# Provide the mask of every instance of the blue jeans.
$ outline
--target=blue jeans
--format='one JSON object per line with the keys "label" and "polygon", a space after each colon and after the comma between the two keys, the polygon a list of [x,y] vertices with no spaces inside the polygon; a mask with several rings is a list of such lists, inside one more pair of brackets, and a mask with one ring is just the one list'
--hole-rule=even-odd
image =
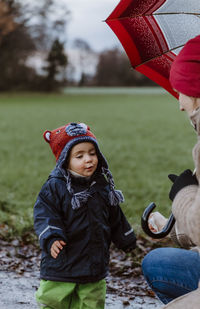
{"label": "blue jeans", "polygon": [[143,274],[149,285],[156,294],[161,301],[165,304],[180,296],[190,292],[197,289],[200,278],[200,257],[199,253],[192,251],[183,249],[175,248],[158,248],[148,253],[143,260],[142,265]]}

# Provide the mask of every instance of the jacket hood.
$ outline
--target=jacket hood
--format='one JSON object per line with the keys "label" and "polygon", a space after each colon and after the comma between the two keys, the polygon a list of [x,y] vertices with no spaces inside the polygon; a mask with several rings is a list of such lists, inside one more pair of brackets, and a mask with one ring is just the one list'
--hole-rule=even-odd
{"label": "jacket hood", "polygon": [[[97,154],[98,158],[98,169],[104,168],[108,169],[108,164],[105,158],[101,152],[98,145],[97,141],[93,137],[87,136],[79,136],[79,137],[74,139],[67,143],[61,153],[56,165],[56,168],[58,168],[62,170],[64,169],[65,170],[67,169],[66,165],[70,154],[70,152],[73,146],[82,142],[90,142],[93,144],[94,144]],[[64,174],[66,173],[65,171]]]}
{"label": "jacket hood", "polygon": [[75,193],[72,186],[72,180],[71,173],[67,169],[67,161],[69,157],[70,151],[74,145],[83,142],[89,142],[93,143],[96,149],[97,154],[98,158],[98,164],[97,169],[95,173],[103,174],[106,178],[108,182],[110,190],[108,195],[109,201],[111,206],[117,206],[119,203],[124,202],[124,196],[120,190],[115,190],[114,180],[110,171],[109,171],[107,162],[100,150],[96,139],[90,136],[78,136],[78,138],[75,138],[67,143],[63,149],[60,155],[55,168],[50,175],[50,177],[54,176],[55,177],[64,177],[66,181],[67,190],[68,190],[72,197],[71,202],[73,209],[77,209],[83,206],[91,195],[90,192],[91,187],[81,192]]}

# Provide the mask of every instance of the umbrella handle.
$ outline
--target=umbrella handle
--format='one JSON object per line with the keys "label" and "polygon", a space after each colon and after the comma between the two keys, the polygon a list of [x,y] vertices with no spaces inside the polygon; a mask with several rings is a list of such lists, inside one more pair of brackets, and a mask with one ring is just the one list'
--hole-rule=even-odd
{"label": "umbrella handle", "polygon": [[141,225],[144,232],[149,236],[155,239],[159,239],[163,238],[167,236],[171,230],[176,220],[175,219],[173,215],[174,214],[171,214],[168,220],[168,221],[164,227],[161,231],[155,233],[151,231],[148,225],[148,220],[151,213],[156,206],[154,202],[150,203],[144,211],[142,216],[141,219]]}

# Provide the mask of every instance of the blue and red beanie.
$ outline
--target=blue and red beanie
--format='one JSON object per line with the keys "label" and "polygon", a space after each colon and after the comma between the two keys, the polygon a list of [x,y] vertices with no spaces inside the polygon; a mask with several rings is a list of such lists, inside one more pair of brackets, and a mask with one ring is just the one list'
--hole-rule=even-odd
{"label": "blue and red beanie", "polygon": [[[108,164],[105,158],[101,152],[99,148],[97,140],[94,134],[91,132],[90,127],[83,123],[70,123],[51,131],[47,130],[43,133],[44,138],[49,144],[55,157],[57,162],[56,167],[59,168],[65,175],[65,172],[63,168],[66,163],[70,153],[72,147],[79,143],[84,142],[92,142],[95,146],[98,158],[98,167],[101,173],[105,175],[108,181],[110,188],[109,196],[110,204],[114,206],[124,201],[123,195],[120,190],[115,190],[114,185],[114,181],[111,173],[108,168]],[[74,194],[71,184],[71,176],[68,171],[66,176],[67,184],[67,188],[73,196],[72,201],[72,207],[75,209],[81,207],[81,202],[85,202],[89,196],[86,192],[82,192]]]}
{"label": "blue and red beanie", "polygon": [[76,143],[83,141],[90,141],[94,143],[95,142],[96,144],[96,138],[92,132],[91,132],[89,127],[83,123],[69,123],[64,126],[63,126],[51,131],[45,131],[43,135],[45,140],[49,143],[53,153],[56,157],[56,161],[58,161],[62,151],[67,144],[70,150]]}

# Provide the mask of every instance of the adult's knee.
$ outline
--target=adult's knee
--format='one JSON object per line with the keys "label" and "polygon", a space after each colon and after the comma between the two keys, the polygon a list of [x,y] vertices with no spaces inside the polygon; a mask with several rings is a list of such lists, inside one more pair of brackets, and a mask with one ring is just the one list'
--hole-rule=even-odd
{"label": "adult's knee", "polygon": [[158,271],[159,267],[163,254],[163,248],[158,248],[149,252],[144,258],[142,262],[142,270],[145,277],[148,282],[150,283],[155,275]]}

